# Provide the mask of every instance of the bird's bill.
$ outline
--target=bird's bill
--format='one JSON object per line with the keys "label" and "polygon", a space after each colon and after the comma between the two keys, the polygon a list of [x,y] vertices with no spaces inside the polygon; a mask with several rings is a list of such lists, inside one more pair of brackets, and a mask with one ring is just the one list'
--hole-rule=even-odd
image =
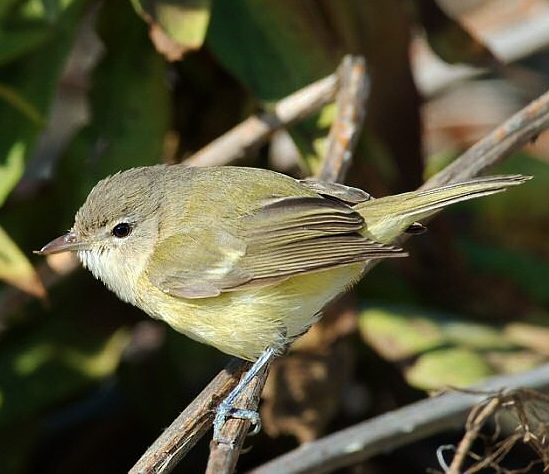
{"label": "bird's bill", "polygon": [[38,251],[34,252],[41,255],[46,255],[70,251],[74,252],[79,250],[83,248],[83,243],[79,241],[73,232],[68,232],[68,233],[57,238],[48,243],[44,246]]}

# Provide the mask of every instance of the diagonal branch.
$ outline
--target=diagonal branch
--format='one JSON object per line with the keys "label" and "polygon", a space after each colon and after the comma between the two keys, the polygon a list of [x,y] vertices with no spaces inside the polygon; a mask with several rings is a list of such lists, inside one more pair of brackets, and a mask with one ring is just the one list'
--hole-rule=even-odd
{"label": "diagonal branch", "polygon": [[502,161],[511,154],[536,139],[538,135],[549,127],[549,92],[546,92],[518,112],[489,134],[474,145],[457,159],[426,182],[421,188],[432,188],[446,184],[460,182],[481,175],[489,169]]}

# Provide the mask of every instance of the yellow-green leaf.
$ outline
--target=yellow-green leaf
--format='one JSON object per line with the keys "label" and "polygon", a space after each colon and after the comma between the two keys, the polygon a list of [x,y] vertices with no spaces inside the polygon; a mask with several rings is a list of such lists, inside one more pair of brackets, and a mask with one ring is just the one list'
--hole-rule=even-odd
{"label": "yellow-green leaf", "polygon": [[3,229],[4,228],[0,227],[0,278],[10,284],[34,296],[41,298],[45,297],[46,293],[44,286],[35,271],[33,267],[24,254]]}
{"label": "yellow-green leaf", "polygon": [[0,98],[11,106],[36,125],[43,126],[46,121],[38,109],[30,102],[18,91],[4,84],[0,84]]}
{"label": "yellow-green leaf", "polygon": [[364,339],[379,353],[388,360],[401,360],[438,346],[444,342],[444,336],[439,326],[429,318],[415,315],[410,311],[400,311],[395,308],[370,308],[361,312],[359,322],[360,331]]}
{"label": "yellow-green leaf", "polygon": [[457,387],[467,387],[485,378],[494,374],[494,371],[481,355],[472,350],[461,348],[450,348],[448,349],[440,349],[423,354],[417,360],[406,372],[406,378],[409,383],[414,386],[426,390],[439,389],[450,386]]}
{"label": "yellow-green leaf", "polygon": [[84,351],[78,347],[61,347],[47,340],[31,347],[28,351],[21,354],[14,362],[14,371],[21,376],[29,376],[42,369],[42,367],[55,361],[64,365],[90,378],[101,378],[111,374],[119,364],[121,355],[124,349],[128,344],[131,337],[128,330],[122,328],[114,333],[110,338],[105,341],[103,346],[94,351]]}
{"label": "yellow-green leaf", "polygon": [[136,12],[151,26],[150,35],[158,51],[166,56],[167,60],[180,60],[186,52],[202,47],[210,20],[211,0],[188,0],[144,2],[140,0],[132,0]]}
{"label": "yellow-green leaf", "polygon": [[19,181],[23,174],[24,168],[25,145],[21,142],[16,142],[11,148],[4,164],[0,164],[0,208],[9,194]]}

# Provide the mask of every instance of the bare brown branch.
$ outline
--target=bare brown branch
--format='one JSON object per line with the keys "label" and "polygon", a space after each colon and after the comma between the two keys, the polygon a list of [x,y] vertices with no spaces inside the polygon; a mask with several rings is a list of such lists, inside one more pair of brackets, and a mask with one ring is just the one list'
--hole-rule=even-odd
{"label": "bare brown branch", "polygon": [[185,163],[191,166],[204,166],[223,165],[234,162],[244,157],[252,150],[256,149],[267,141],[274,132],[287,125],[302,120],[334,100],[338,86],[338,76],[334,73],[298,91],[279,101],[274,107],[273,112],[267,112],[250,117],[188,158]]}
{"label": "bare brown branch", "polygon": [[[457,448],[456,453],[450,466],[446,474],[460,474],[463,463],[468,454],[473,443],[477,437],[479,432],[485,424],[486,420],[493,416],[500,403],[500,399],[497,396],[486,401],[481,402],[482,407],[477,410],[473,410],[469,416],[467,424],[468,428],[465,435]],[[480,414],[476,412],[480,410]]]}
{"label": "bare brown branch", "polygon": [[514,115],[477,143],[444,169],[427,181],[422,188],[431,188],[451,183],[460,182],[482,174],[502,161],[512,153],[520,149],[531,141],[535,140],[537,136],[549,127],[549,93],[548,91]]}
{"label": "bare brown branch", "polygon": [[337,115],[331,126],[327,141],[326,154],[322,167],[319,171],[317,178],[324,181],[337,182],[343,181],[348,168],[351,163],[353,152],[361,132],[364,121],[366,108],[366,101],[369,90],[369,84],[367,76],[364,58],[360,57],[346,56],[343,60],[338,72],[340,79],[336,102]]}

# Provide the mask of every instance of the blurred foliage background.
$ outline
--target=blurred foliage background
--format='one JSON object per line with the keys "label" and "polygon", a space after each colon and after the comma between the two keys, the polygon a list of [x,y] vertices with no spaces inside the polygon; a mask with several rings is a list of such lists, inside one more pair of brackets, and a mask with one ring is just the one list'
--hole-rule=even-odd
{"label": "blurred foliage background", "polygon": [[[226,356],[179,335],[118,300],[85,272],[73,269],[69,260],[46,261],[30,253],[69,228],[75,212],[97,179],[122,169],[155,163],[181,161],[256,111],[269,110],[276,101],[335,70],[345,53],[365,55],[371,85],[365,130],[358,145],[348,182],[379,196],[413,188],[545,89],[549,83],[549,5],[544,0],[390,0],[383,2],[356,0],[179,0],[175,1],[3,0],[0,4],[0,274],[0,469],[1,473],[125,473],[159,433],[226,363]],[[488,375],[526,370],[549,358],[549,206],[549,140],[544,136],[493,172],[531,173],[536,179],[507,193],[455,207],[429,224],[430,232],[407,242],[411,258],[379,265],[365,278],[352,300],[345,298],[346,317],[326,320],[323,340],[329,342],[324,399],[317,403],[314,428],[298,414],[283,420],[268,386],[267,431],[280,436],[254,438],[254,449],[241,459],[241,468],[253,466],[304,441],[425,396],[424,391],[449,384],[466,385]],[[308,175],[319,167],[327,124],[321,111],[242,159],[238,164],[268,167],[299,176]],[[433,454],[441,439],[430,439],[366,463],[360,473],[419,472],[437,465]],[[183,463],[177,472],[203,471],[207,445],[205,440]]]}

